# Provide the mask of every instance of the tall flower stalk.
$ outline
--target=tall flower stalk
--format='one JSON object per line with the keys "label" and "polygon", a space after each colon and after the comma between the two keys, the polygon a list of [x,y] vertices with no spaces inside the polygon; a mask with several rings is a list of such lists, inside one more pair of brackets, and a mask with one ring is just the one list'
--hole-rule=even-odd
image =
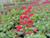
{"label": "tall flower stalk", "polygon": [[[19,32],[23,32],[25,34],[30,34],[36,32],[37,32],[36,28],[32,27],[34,26],[33,23],[33,19],[30,19],[31,16],[35,14],[33,13],[31,13],[32,6],[29,6],[25,12],[21,13],[20,18],[20,22],[19,20],[20,25],[16,25],[16,31]],[[25,6],[21,7],[24,9],[27,7]]]}

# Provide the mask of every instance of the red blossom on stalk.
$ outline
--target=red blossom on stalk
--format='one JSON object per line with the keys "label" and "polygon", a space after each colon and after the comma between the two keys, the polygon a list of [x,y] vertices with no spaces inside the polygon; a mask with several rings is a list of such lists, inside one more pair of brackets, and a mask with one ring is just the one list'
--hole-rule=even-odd
{"label": "red blossom on stalk", "polygon": [[35,26],[32,24],[34,23],[29,23],[31,24],[31,27]]}
{"label": "red blossom on stalk", "polygon": [[25,6],[21,7],[24,9],[27,7]]}
{"label": "red blossom on stalk", "polygon": [[16,25],[17,28],[20,29],[22,28],[22,26]]}
{"label": "red blossom on stalk", "polygon": [[26,23],[30,23],[34,20],[27,20]]}
{"label": "red blossom on stalk", "polygon": [[16,28],[18,29],[15,30],[20,32],[20,29]]}
{"label": "red blossom on stalk", "polygon": [[26,22],[20,21],[18,22],[21,24],[26,24]]}
{"label": "red blossom on stalk", "polygon": [[25,16],[23,17],[29,19],[29,16]]}
{"label": "red blossom on stalk", "polygon": [[16,31],[21,32],[22,32],[24,31],[19,29],[22,29],[22,26],[16,25],[16,29],[17,27]]}
{"label": "red blossom on stalk", "polygon": [[30,14],[30,10],[27,9],[25,12],[29,12]]}
{"label": "red blossom on stalk", "polygon": [[22,22],[24,21],[19,21],[20,24],[24,23]]}
{"label": "red blossom on stalk", "polygon": [[26,27],[32,27],[30,25],[26,25]]}
{"label": "red blossom on stalk", "polygon": [[16,31],[18,32],[22,32],[24,31],[17,28]]}
{"label": "red blossom on stalk", "polygon": [[26,22],[23,22],[23,24],[26,24]]}
{"label": "red blossom on stalk", "polygon": [[34,15],[34,13],[29,13],[29,17],[30,16]]}
{"label": "red blossom on stalk", "polygon": [[33,25],[26,25],[26,27],[33,27]]}
{"label": "red blossom on stalk", "polygon": [[[33,22],[32,18],[30,21],[30,17],[35,14],[30,12],[31,10],[29,9],[32,9],[32,6],[29,6],[27,10],[25,12],[21,13],[20,18],[21,20],[18,22],[24,26],[24,28],[20,25],[21,26],[17,25],[16,26],[16,31],[19,32],[25,32],[26,34],[30,34],[34,32],[38,32],[37,31],[35,27],[34,30],[28,31],[30,30],[26,31],[25,29],[25,27],[28,28],[26,27],[30,28],[34,26],[32,22]],[[24,6],[21,8],[25,9],[27,7]],[[25,31],[21,30],[24,29]]]}
{"label": "red blossom on stalk", "polygon": [[25,18],[29,19],[29,16],[24,16],[20,15],[20,19],[24,20]]}
{"label": "red blossom on stalk", "polygon": [[22,17],[24,16],[20,15],[20,19],[22,19]]}
{"label": "red blossom on stalk", "polygon": [[32,9],[32,6],[29,6],[28,9]]}
{"label": "red blossom on stalk", "polygon": [[20,32],[23,32],[23,30],[20,30]]}
{"label": "red blossom on stalk", "polygon": [[21,13],[21,15],[28,15],[26,14],[28,13],[25,12]]}
{"label": "red blossom on stalk", "polygon": [[25,31],[26,34],[30,34],[34,32],[32,31]]}

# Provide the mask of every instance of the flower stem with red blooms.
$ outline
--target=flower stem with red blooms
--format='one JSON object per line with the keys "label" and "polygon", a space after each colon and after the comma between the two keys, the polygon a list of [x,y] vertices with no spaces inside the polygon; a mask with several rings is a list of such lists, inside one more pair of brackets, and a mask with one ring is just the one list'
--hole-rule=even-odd
{"label": "flower stem with red blooms", "polygon": [[[32,6],[29,6],[28,9],[25,12],[21,13],[20,18],[21,20],[19,21],[20,25],[16,25],[17,28],[16,29],[17,32],[23,32],[24,34],[30,34],[33,33],[34,31],[36,32],[36,29],[35,30],[29,30],[29,28],[30,28],[34,26],[32,22],[33,20],[32,19],[30,20],[30,17],[35,14],[34,13],[31,13]],[[24,9],[26,8],[26,6],[21,7]],[[26,29],[25,29],[26,26]],[[23,29],[21,30],[21,29]],[[27,29],[27,30],[26,30]]]}

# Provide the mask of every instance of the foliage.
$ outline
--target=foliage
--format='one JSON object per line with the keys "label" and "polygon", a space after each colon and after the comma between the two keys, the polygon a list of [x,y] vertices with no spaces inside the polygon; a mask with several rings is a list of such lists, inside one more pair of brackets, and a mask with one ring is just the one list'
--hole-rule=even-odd
{"label": "foliage", "polygon": [[31,35],[27,35],[23,38],[46,38],[46,36],[45,35],[35,34],[36,35],[32,34]]}
{"label": "foliage", "polygon": [[[22,5],[20,6],[20,9],[18,9],[19,7],[18,8],[17,7],[15,7],[14,8],[12,7],[10,9],[8,8],[10,11],[8,11],[6,10],[6,13],[3,14],[0,14],[0,38],[22,38],[18,36],[22,36],[20,34],[23,34],[23,33],[18,32],[19,33],[19,35],[16,33],[16,26],[17,24],[20,25],[19,20],[21,20],[20,18],[21,13],[27,10],[27,6],[26,9],[23,10],[22,8]],[[24,35],[25,38],[46,38],[46,36],[45,35],[50,36],[50,11],[49,10],[47,10],[47,8],[46,8],[47,6],[45,8],[41,5],[40,6],[32,6],[33,8],[31,9],[31,13],[34,13],[34,15],[31,16],[30,19],[33,19],[33,21],[32,22],[34,26],[33,26],[33,28],[37,28],[36,30],[37,30],[37,32],[35,32],[35,34],[34,33],[29,35],[29,34]],[[25,30],[28,31],[28,29],[30,30],[34,30],[34,29],[32,29],[32,27],[31,28],[25,27]],[[25,6],[23,7],[24,8]],[[49,8],[49,7],[48,7]],[[23,21],[23,20],[22,20]],[[23,25],[22,25],[23,26]],[[24,29],[23,30],[24,30]]]}

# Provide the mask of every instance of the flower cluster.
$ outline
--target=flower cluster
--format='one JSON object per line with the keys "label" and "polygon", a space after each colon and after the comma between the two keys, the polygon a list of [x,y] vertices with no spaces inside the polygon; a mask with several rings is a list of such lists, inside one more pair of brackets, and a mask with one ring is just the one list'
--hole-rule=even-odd
{"label": "flower cluster", "polygon": [[[29,6],[27,10],[25,12],[21,13],[20,18],[22,20],[19,21],[20,25],[16,25],[16,31],[19,32],[23,32],[27,34],[30,34],[34,32],[35,31],[36,33],[36,29],[34,30],[30,30],[26,31],[25,26],[27,29],[33,27],[34,26],[33,23],[33,19],[30,19],[31,16],[35,14],[33,13],[31,13],[32,6]],[[25,6],[21,7],[24,9],[27,7]],[[24,29],[24,30],[23,31],[23,29]]]}

